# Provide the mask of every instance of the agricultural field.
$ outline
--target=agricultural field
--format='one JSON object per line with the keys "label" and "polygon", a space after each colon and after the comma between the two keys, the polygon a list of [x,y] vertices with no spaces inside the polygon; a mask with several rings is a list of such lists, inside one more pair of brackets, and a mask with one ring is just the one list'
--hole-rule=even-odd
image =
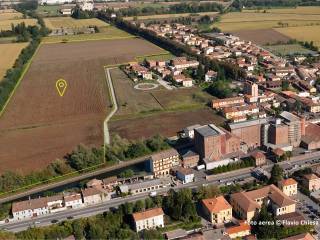
{"label": "agricultural field", "polygon": [[313,41],[316,46],[320,47],[320,25],[316,25],[318,26],[308,26],[294,27],[290,27],[286,28],[276,29],[278,31],[282,34],[287,35],[287,36],[300,41],[309,41],[307,42]]}
{"label": "agricultural field", "polygon": [[139,56],[135,58],[137,62],[143,62],[146,58],[146,60],[163,61],[167,61],[173,59],[175,56],[170,53],[163,53],[165,54],[155,55],[143,56]]}
{"label": "agricultural field", "polygon": [[0,21],[5,20],[18,19],[23,18],[23,14],[14,10],[5,10],[1,11],[0,9]]}
{"label": "agricultural field", "polygon": [[[45,167],[49,163],[57,158],[61,158],[72,151],[80,142],[89,146],[101,146],[103,142],[103,122],[110,108],[110,104],[103,65],[133,61],[134,57],[141,55],[161,53],[163,49],[138,38],[116,40],[79,42],[62,44],[42,44],[32,63],[0,119],[0,172],[12,169],[18,169],[23,172],[27,172]],[[67,80],[68,86],[64,96],[60,97],[56,90],[55,83],[59,79]]]}
{"label": "agricultural field", "polygon": [[11,30],[11,24],[16,25],[23,22],[28,26],[33,26],[37,24],[37,20],[35,19],[14,19],[12,20],[0,20],[0,31],[3,30],[3,31],[7,30]]}
{"label": "agricultural field", "polygon": [[294,9],[267,9],[265,13],[262,9],[262,11],[250,10],[245,10],[241,12],[233,12],[223,15],[219,23],[214,24],[214,26],[218,27],[223,31],[230,32],[244,30],[256,30],[263,29],[278,28],[298,26],[303,26],[315,24],[320,24],[320,7],[299,7]]}
{"label": "agricultural field", "polygon": [[2,43],[4,44],[0,44],[0,81],[2,80],[5,75],[6,71],[12,67],[15,61],[19,55],[22,49],[26,47],[29,44],[27,43]]}
{"label": "agricultural field", "polygon": [[94,26],[101,27],[108,26],[108,24],[100,20],[95,18],[89,19],[74,19],[70,17],[53,17],[51,18],[44,18],[44,20],[46,25],[49,29],[68,28],[74,28],[74,29],[87,27],[90,26]]}
{"label": "agricultural field", "polygon": [[285,45],[280,45],[264,46],[264,48],[272,52],[277,55],[282,56],[299,54],[300,55],[304,55],[313,54],[316,52],[307,49],[302,46],[298,44],[283,44]]}
{"label": "agricultural field", "polygon": [[214,98],[207,93],[196,87],[180,89],[168,90],[160,86],[151,90],[138,90],[134,88],[135,83],[130,79],[126,75],[122,70],[116,68],[111,70],[111,76],[115,89],[119,109],[112,118],[109,124],[111,132],[129,139],[134,139],[152,136],[159,133],[169,137],[174,135],[184,127],[197,123],[207,123],[214,122],[218,124],[223,123],[223,118],[217,115],[211,110],[207,108],[207,103]]}
{"label": "agricultural field", "polygon": [[[193,15],[202,16],[207,15],[211,16],[219,14],[216,12],[202,12],[200,13],[189,13],[171,14],[163,14],[157,15],[139,16],[138,15],[137,20],[143,20],[160,19],[178,18],[180,17],[188,17]],[[134,20],[134,17],[126,17],[123,19],[130,21]]]}
{"label": "agricultural field", "polygon": [[99,40],[110,40],[114,39],[131,38],[135,38],[135,36],[131,35],[128,33],[112,26],[106,26],[108,27],[104,27],[100,28],[100,33],[86,34],[67,35],[61,36],[53,36],[45,37],[42,42],[49,43],[70,42],[77,41]]}
{"label": "agricultural field", "polygon": [[196,124],[205,124],[214,123],[220,125],[225,121],[221,116],[217,115],[210,109],[203,108],[203,109],[190,110],[186,111],[162,112],[153,113],[152,115],[147,115],[142,117],[131,119],[126,119],[115,121],[111,121],[109,125],[110,127],[111,133],[120,135],[120,136],[131,140],[136,139],[147,138],[155,135],[159,133],[164,136],[169,137],[176,136],[177,132],[181,131],[185,127]]}
{"label": "agricultural field", "polygon": [[261,30],[247,30],[237,31],[231,32],[235,35],[246,41],[251,41],[257,44],[261,45],[272,44],[283,43],[287,43],[291,38],[273,29],[265,29]]}
{"label": "agricultural field", "polygon": [[38,7],[36,11],[39,14],[45,16],[49,16],[62,15],[59,12],[60,6],[58,5],[38,5]]}

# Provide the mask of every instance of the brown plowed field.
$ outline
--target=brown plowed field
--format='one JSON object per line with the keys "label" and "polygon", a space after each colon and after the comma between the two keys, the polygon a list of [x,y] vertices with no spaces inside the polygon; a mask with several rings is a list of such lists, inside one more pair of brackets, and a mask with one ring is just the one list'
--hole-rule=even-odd
{"label": "brown plowed field", "polygon": [[245,30],[233,31],[232,33],[237,36],[244,40],[253,42],[260,45],[273,44],[281,42],[284,43],[288,42],[290,39],[289,37],[276,31],[273,29],[262,29],[258,30]]}
{"label": "brown plowed field", "polygon": [[212,110],[208,109],[201,109],[197,110],[178,112],[167,112],[154,114],[150,116],[141,117],[133,119],[118,120],[110,122],[110,127],[111,133],[115,134],[119,134],[122,138],[133,139],[147,138],[159,134],[168,137],[174,136],[185,127],[190,126],[196,124],[206,124],[213,123],[219,125],[225,122],[223,118],[215,114]]}
{"label": "brown plowed field", "polygon": [[[20,170],[24,172],[40,169],[57,158],[61,158],[81,143],[92,146],[99,146],[103,144],[102,124],[108,111],[109,101],[103,65],[114,64],[133,61],[134,56],[155,54],[163,52],[160,48],[140,39],[123,39],[121,40],[95,41],[61,44],[46,44],[41,46],[28,71],[0,119],[0,172],[7,170]],[[63,97],[59,96],[55,88],[55,82],[61,78],[66,79],[68,87]]]}

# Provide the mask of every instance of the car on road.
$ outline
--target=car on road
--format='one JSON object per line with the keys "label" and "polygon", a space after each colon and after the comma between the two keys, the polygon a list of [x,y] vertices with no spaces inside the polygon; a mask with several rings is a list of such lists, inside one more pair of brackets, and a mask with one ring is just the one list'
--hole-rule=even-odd
{"label": "car on road", "polygon": [[55,219],[54,219],[50,222],[53,223],[57,223],[59,221]]}
{"label": "car on road", "polygon": [[70,220],[74,218],[73,216],[68,216],[67,219]]}

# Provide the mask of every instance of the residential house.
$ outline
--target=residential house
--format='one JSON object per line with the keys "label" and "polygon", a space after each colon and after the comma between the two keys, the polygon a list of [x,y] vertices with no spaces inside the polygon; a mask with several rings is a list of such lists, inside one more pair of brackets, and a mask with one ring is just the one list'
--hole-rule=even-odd
{"label": "residential house", "polygon": [[192,87],[193,85],[193,80],[190,78],[186,78],[182,80],[182,86],[185,87]]}
{"label": "residential house", "polygon": [[226,230],[226,232],[231,239],[243,239],[243,237],[250,235],[251,235],[251,226],[245,222],[244,221],[240,221],[239,225],[230,227],[229,226]]}
{"label": "residential house", "polygon": [[38,198],[34,199],[30,199],[25,201],[16,202],[12,203],[12,211],[13,219],[18,220],[35,217],[47,214],[49,213],[49,208],[47,203],[47,198]]}
{"label": "residential house", "polygon": [[313,174],[308,174],[303,176],[302,182],[303,186],[307,188],[310,191],[316,191],[320,189],[320,178],[316,175],[312,173]]}
{"label": "residential house", "polygon": [[144,211],[138,212],[132,214],[134,223],[134,229],[137,233],[145,229],[154,229],[160,227],[164,227],[164,213],[162,209],[163,208],[152,208],[154,209],[149,209]]}
{"label": "residential house", "polygon": [[102,192],[94,188],[85,188],[87,189],[82,189],[81,191],[84,205],[88,205],[97,204],[101,202],[102,202]]}
{"label": "residential house", "polygon": [[292,178],[287,178],[289,179],[284,179],[279,182],[278,185],[278,186],[282,192],[286,194],[288,196],[293,196],[297,194],[297,185],[298,185],[296,181]]}
{"label": "residential house", "polygon": [[230,222],[232,218],[232,206],[227,202],[223,196],[220,196],[215,198],[203,199],[201,203],[202,203],[202,209],[206,217],[212,224],[216,224],[219,225],[228,222]]}
{"label": "residential house", "polygon": [[217,77],[217,72],[210,70],[212,71],[208,71],[205,75],[205,82],[209,82],[214,81]]}
{"label": "residential house", "polygon": [[65,207],[70,208],[78,208],[83,206],[82,197],[80,193],[67,193],[63,196],[64,198]]}
{"label": "residential house", "polygon": [[213,109],[220,109],[222,108],[231,106],[236,105],[243,105],[244,103],[244,98],[242,97],[231,97],[233,98],[217,99],[212,101],[212,105],[211,105]]}

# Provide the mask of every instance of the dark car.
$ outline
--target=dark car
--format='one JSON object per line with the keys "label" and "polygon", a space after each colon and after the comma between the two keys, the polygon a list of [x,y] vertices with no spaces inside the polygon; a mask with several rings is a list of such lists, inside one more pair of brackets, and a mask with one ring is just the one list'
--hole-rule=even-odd
{"label": "dark car", "polygon": [[55,219],[50,222],[52,223],[57,223],[59,221]]}
{"label": "dark car", "polygon": [[67,219],[70,219],[68,220],[75,218],[72,216],[68,216]]}

